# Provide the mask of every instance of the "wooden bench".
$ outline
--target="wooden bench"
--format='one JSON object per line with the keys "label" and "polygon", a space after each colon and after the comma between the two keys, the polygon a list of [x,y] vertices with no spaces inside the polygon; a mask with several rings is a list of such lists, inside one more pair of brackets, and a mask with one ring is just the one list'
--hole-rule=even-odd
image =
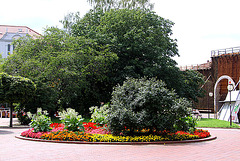
{"label": "wooden bench", "polygon": [[197,119],[202,118],[202,114],[200,113],[198,109],[193,109],[192,112],[193,116],[197,117],[195,118]]}

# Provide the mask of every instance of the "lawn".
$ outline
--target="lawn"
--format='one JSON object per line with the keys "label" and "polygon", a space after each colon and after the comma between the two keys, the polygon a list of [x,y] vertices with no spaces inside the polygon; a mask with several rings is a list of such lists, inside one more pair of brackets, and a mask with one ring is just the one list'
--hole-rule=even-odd
{"label": "lawn", "polygon": [[197,121],[197,127],[208,127],[223,128],[240,128],[240,126],[234,123],[233,122],[231,127],[230,125],[230,122],[216,119],[209,118],[211,119],[203,118],[201,120]]}

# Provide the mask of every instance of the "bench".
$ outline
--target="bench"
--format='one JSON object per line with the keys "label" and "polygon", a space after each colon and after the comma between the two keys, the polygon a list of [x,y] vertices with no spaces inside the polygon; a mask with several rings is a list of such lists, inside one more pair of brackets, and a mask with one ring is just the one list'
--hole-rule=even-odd
{"label": "bench", "polygon": [[192,109],[192,113],[195,118],[197,119],[202,118],[202,114],[200,113],[198,109]]}

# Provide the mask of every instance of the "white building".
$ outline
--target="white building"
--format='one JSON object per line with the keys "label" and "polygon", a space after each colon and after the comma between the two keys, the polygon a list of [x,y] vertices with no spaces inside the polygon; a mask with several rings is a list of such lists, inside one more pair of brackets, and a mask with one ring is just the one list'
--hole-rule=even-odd
{"label": "white building", "polygon": [[23,37],[27,35],[29,35],[33,37],[40,36],[41,36],[40,34],[33,30],[25,26],[16,26],[4,25],[0,25],[0,53],[2,56],[2,58],[6,58],[8,55],[13,53],[14,47],[12,44],[13,40],[19,38],[19,37]]}

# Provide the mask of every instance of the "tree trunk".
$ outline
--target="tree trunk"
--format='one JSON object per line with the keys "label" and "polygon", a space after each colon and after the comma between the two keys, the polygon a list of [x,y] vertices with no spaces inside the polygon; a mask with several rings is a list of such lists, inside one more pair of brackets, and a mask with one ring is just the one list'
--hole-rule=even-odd
{"label": "tree trunk", "polygon": [[13,117],[12,119],[13,107],[13,103],[10,103],[10,123],[9,127],[12,127]]}

